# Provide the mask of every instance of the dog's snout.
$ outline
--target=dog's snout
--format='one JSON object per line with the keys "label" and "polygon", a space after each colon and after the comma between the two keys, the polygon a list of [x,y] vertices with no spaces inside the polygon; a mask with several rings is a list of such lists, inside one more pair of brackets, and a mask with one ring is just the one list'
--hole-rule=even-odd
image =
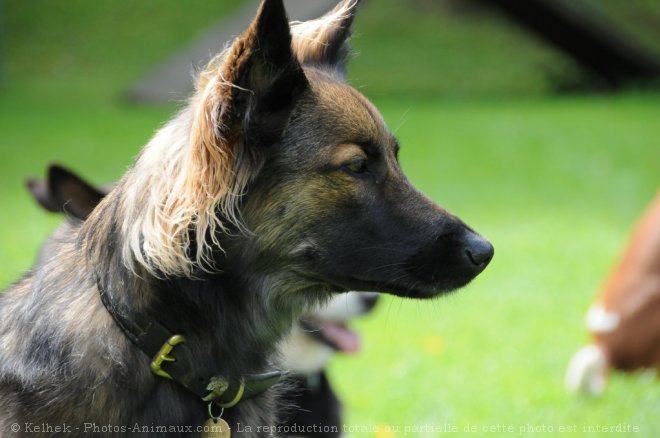
{"label": "dog's snout", "polygon": [[489,264],[493,257],[494,253],[494,248],[490,242],[477,234],[473,233],[470,233],[466,238],[466,245],[465,254],[471,263],[480,269],[484,269]]}

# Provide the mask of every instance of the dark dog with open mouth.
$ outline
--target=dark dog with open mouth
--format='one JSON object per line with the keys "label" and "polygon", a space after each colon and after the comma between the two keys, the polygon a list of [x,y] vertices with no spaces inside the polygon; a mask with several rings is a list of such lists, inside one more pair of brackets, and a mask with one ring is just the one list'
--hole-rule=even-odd
{"label": "dark dog with open mouth", "polygon": [[374,308],[378,298],[377,293],[361,292],[349,292],[332,299],[329,303],[314,312],[304,316],[295,324],[291,334],[287,337],[281,347],[282,364],[284,368],[291,371],[290,386],[281,403],[279,423],[291,430],[299,429],[298,436],[322,437],[333,437],[342,435],[342,405],[334,391],[326,372],[326,368],[332,356],[337,352],[353,354],[360,350],[361,344],[358,334],[347,327],[347,323],[353,318],[367,314]]}
{"label": "dark dog with open mouth", "polygon": [[[281,0],[264,0],[249,28],[201,72],[188,105],[155,134],[127,173],[84,222],[53,248],[55,255],[38,265],[0,296],[0,429],[8,431],[11,424],[63,424],[78,429],[80,435],[131,436],[148,431],[151,436],[189,436],[204,425],[226,428],[252,436],[265,435],[275,423],[272,384],[278,379],[271,362],[278,340],[288,332],[294,320],[308,308],[348,290],[377,290],[405,297],[430,298],[467,284],[487,266],[494,252],[491,245],[457,218],[417,191],[404,176],[397,161],[398,144],[374,106],[345,82],[346,41],[358,1],[344,0],[324,18],[290,27]],[[7,435],[30,436],[33,432],[24,430]]]}
{"label": "dark dog with open mouth", "polygon": [[[287,387],[278,397],[278,425],[283,426],[283,430],[298,430],[297,436],[339,436],[341,429],[341,404],[331,385],[326,373],[326,367],[335,352],[356,353],[360,348],[359,335],[347,327],[350,320],[368,313],[376,306],[378,294],[371,292],[350,292],[332,297],[328,303],[301,317],[294,325],[291,333],[281,344],[279,351],[279,365],[288,372]],[[59,236],[66,236],[75,224],[84,220],[110,191],[111,185],[98,188],[89,183],[73,172],[57,164],[48,166],[46,180],[28,179],[27,186],[35,200],[47,211],[67,214],[67,220],[53,234],[42,247],[39,256],[40,263],[51,257]]]}

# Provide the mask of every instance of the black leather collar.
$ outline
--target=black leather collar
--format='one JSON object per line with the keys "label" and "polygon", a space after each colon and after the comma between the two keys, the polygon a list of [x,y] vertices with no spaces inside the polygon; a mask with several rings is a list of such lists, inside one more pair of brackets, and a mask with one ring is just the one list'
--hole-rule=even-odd
{"label": "black leather collar", "polygon": [[214,375],[212,371],[200,369],[185,341],[185,335],[174,333],[156,319],[148,315],[134,315],[129,318],[120,308],[106,289],[97,281],[101,300],[112,317],[128,339],[152,359],[150,366],[155,375],[173,380],[198,396],[205,402],[214,403],[223,408],[231,408],[243,400],[252,398],[264,392],[278,382],[283,374],[280,370],[259,374],[245,374],[238,379],[225,376]]}

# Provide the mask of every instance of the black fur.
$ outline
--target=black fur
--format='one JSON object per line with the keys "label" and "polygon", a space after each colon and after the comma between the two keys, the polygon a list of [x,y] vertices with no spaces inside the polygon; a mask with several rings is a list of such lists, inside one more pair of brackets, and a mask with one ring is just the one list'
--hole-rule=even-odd
{"label": "black fur", "polygon": [[325,370],[310,376],[298,376],[293,379],[282,409],[281,420],[282,429],[289,432],[293,435],[308,437],[331,438],[341,436],[343,431],[341,416],[342,406],[329,381]]}

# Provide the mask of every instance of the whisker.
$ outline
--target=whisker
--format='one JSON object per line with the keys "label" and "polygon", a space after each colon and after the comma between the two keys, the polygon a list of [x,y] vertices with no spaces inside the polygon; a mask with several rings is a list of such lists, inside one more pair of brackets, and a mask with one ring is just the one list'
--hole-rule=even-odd
{"label": "whisker", "polygon": [[408,107],[400,117],[398,123],[396,127],[393,131],[395,135],[406,122],[410,119],[408,115],[412,107]]}

